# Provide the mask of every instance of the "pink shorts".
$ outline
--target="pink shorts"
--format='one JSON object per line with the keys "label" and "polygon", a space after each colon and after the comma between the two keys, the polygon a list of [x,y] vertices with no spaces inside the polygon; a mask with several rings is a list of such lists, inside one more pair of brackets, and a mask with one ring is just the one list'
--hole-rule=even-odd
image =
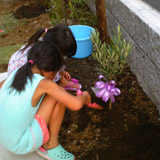
{"label": "pink shorts", "polygon": [[36,113],[35,118],[38,122],[41,128],[43,136],[43,144],[47,142],[49,139],[49,133],[46,122],[44,121],[42,117],[41,118],[39,114],[37,114]]}

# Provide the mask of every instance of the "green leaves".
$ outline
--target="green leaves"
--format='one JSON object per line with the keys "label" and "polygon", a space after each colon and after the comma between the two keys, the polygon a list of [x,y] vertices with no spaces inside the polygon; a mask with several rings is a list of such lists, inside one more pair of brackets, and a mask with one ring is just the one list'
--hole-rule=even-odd
{"label": "green leaves", "polygon": [[54,24],[62,22],[64,18],[64,16],[63,11],[64,13],[63,8],[61,1],[63,0],[51,0],[48,2],[49,1],[45,1],[49,3],[46,4],[48,4],[49,10],[48,9],[49,13],[49,17],[52,24]]}
{"label": "green leaves", "polygon": [[63,23],[69,23],[69,25],[76,24],[82,24],[92,26],[96,26],[97,24],[96,16],[91,12],[88,11],[85,2],[85,0],[67,0],[69,1],[61,0],[46,0],[45,3],[46,4],[48,4],[48,7],[49,17],[52,24]]}
{"label": "green leaves", "polygon": [[93,42],[93,46],[94,50],[92,53],[93,58],[97,60],[100,64],[101,68],[99,69],[104,73],[108,80],[112,80],[112,79],[116,80],[117,75],[119,75],[123,70],[126,64],[127,58],[131,50],[132,45],[129,43],[127,43],[125,39],[122,39],[122,33],[120,29],[120,26],[118,26],[117,29],[118,30],[113,32],[115,33],[111,36],[111,43],[107,45],[100,40],[99,37],[99,33],[98,31],[91,33],[91,41]]}

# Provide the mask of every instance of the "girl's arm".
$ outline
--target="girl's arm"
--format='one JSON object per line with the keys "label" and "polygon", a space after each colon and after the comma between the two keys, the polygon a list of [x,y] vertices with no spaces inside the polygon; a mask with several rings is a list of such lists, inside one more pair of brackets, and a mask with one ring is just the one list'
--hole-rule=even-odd
{"label": "girl's arm", "polygon": [[41,91],[38,93],[45,93],[49,95],[59,102],[63,104],[71,110],[78,110],[82,108],[84,104],[88,104],[91,103],[91,98],[88,92],[82,92],[84,93],[80,96],[75,96],[67,92],[55,83],[49,80],[45,79],[43,79],[40,83],[38,87]]}

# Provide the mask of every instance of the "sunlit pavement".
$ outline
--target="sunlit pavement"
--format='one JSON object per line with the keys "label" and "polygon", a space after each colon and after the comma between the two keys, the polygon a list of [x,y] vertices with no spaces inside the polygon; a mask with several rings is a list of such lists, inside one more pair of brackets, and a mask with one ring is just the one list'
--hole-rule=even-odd
{"label": "sunlit pavement", "polygon": [[0,147],[0,160],[44,160],[44,159],[40,157],[40,156],[36,154],[36,152],[31,153],[24,155],[17,155],[10,152],[1,146]]}

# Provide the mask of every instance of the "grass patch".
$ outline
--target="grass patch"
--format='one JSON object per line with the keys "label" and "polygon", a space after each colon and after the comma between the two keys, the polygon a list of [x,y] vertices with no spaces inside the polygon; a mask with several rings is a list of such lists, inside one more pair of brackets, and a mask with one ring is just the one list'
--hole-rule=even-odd
{"label": "grass patch", "polygon": [[5,31],[1,33],[1,35],[6,34],[10,31],[14,29],[17,25],[20,25],[20,23],[17,19],[12,16],[14,15],[10,13],[8,14],[1,14],[0,17],[0,30],[1,30]]}
{"label": "grass patch", "polygon": [[18,44],[14,45],[11,45],[3,47],[0,48],[0,64],[8,64],[10,58],[12,54],[18,50],[22,45],[25,45],[23,44]]}

